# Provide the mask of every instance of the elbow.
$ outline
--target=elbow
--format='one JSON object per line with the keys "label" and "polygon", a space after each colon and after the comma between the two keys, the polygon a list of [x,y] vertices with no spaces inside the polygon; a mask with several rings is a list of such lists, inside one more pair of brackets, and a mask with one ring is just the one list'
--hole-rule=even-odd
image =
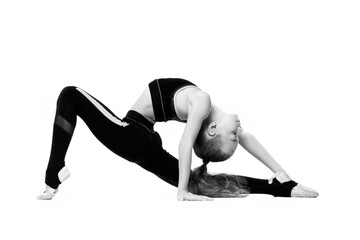
{"label": "elbow", "polygon": [[179,146],[178,144],[178,149],[179,153],[182,153],[188,151],[192,149],[192,146],[189,144],[184,142],[180,142]]}
{"label": "elbow", "polygon": [[184,148],[183,144],[180,143],[178,146],[178,153],[180,154],[182,152]]}

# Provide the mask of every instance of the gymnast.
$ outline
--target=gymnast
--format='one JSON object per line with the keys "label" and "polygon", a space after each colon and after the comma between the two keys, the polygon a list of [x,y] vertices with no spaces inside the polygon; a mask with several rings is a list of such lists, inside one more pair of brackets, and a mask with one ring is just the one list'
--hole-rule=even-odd
{"label": "gymnast", "polygon": [[[69,177],[70,173],[65,164],[65,156],[73,134],[78,116],[82,119],[96,138],[110,150],[119,156],[151,172],[161,179],[177,188],[177,199],[181,201],[195,201],[212,200],[218,198],[244,197],[250,194],[268,194],[278,197],[297,197],[314,198],[318,196],[318,192],[295,182],[266,150],[253,135],[242,130],[239,118],[236,114],[227,114],[212,102],[210,96],[193,83],[184,79],[176,78],[164,78],[151,81],[123,119],[119,118],[103,104],[91,95],[78,87],[65,87],[61,92],[58,98],[55,118],[53,128],[53,135],[50,156],[45,175],[45,191],[38,196],[38,200],[51,200],[58,191],[59,185]],[[275,174],[268,179],[260,179],[237,175],[221,173],[217,174],[211,174],[207,172],[207,163],[225,161],[233,155],[239,144]],[[154,129],[154,123],[159,122],[165,122],[171,120],[186,123],[185,128],[178,147],[178,159],[173,156],[163,149],[161,137]],[[192,151],[203,160],[203,164],[195,169],[191,169]]]}

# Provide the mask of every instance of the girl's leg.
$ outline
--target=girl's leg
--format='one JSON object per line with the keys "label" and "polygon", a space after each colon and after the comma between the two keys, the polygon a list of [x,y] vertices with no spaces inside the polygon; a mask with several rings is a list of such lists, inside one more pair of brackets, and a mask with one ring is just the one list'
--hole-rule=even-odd
{"label": "girl's leg", "polygon": [[128,124],[122,121],[118,118],[105,106],[103,104],[81,89],[74,87],[66,87],[61,92],[58,99],[55,120],[53,128],[53,134],[51,151],[48,166],[46,172],[45,184],[54,189],[58,188],[59,184],[69,175],[66,170],[65,165],[65,156],[73,134],[74,129],[76,125],[77,116],[81,117],[95,136],[107,147],[112,151],[116,151],[119,142],[115,141],[114,134],[122,135],[121,134],[123,130]]}
{"label": "girl's leg", "polygon": [[[166,182],[176,187],[177,187],[178,183],[178,159],[174,157],[165,150],[161,148],[155,155],[151,157],[151,160],[145,161],[137,164],[145,169],[153,173]],[[275,178],[270,185],[267,179],[260,179],[237,175],[235,175],[239,180],[242,185],[249,190],[251,194],[267,194],[279,197],[290,197],[292,190],[297,184],[296,182],[292,181],[281,183]]]}
{"label": "girl's leg", "polygon": [[236,177],[240,178],[240,182],[244,184],[245,187],[247,187],[251,194],[267,194],[272,195],[278,197],[291,197],[291,194],[292,190],[297,184],[296,182],[292,181],[281,183],[276,179],[275,178],[271,184],[270,185],[268,180],[266,179],[260,179],[237,175]]}
{"label": "girl's leg", "polygon": [[[161,148],[146,161],[138,163],[137,164],[146,170],[153,173],[161,179],[170,184],[176,187],[178,186],[179,171],[178,166],[178,159],[174,157],[161,147]],[[162,140],[159,137],[160,141]]]}
{"label": "girl's leg", "polygon": [[[150,160],[139,163],[137,164],[145,169],[153,173],[166,182],[176,187],[177,187],[178,183],[178,159],[174,157],[166,151],[161,147],[159,151],[153,156],[152,156]],[[297,184],[296,182],[292,181],[285,182],[281,184],[276,178],[270,185],[267,179],[260,179],[237,175],[235,175],[238,179],[242,186],[249,190],[250,194],[267,194],[279,197],[290,197],[292,190]]]}

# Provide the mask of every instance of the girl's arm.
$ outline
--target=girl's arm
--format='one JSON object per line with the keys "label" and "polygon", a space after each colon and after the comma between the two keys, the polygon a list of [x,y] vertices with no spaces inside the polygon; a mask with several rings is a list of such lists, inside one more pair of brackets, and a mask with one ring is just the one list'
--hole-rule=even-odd
{"label": "girl's arm", "polygon": [[[239,143],[243,148],[260,161],[275,173],[284,173],[285,171],[280,165],[267,151],[255,137],[251,134],[243,131],[238,136]],[[284,182],[289,181],[292,179],[286,174],[282,174],[281,177],[281,182]]]}
{"label": "girl's arm", "polygon": [[189,193],[188,189],[188,185],[190,174],[191,168],[192,154],[192,150],[193,146],[201,127],[203,121],[208,114],[211,109],[211,104],[210,97],[206,93],[202,92],[198,92],[189,97],[188,112],[188,117],[186,126],[182,137],[179,146],[179,177],[178,190],[177,194],[178,200],[210,200],[210,198]]}

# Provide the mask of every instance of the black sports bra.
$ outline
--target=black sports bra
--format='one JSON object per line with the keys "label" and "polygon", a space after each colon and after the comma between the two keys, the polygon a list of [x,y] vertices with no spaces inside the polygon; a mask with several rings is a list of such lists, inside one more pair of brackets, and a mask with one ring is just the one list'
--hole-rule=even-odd
{"label": "black sports bra", "polygon": [[182,88],[188,86],[197,86],[191,82],[184,79],[178,78],[164,78],[162,79],[156,79],[149,83],[149,87],[155,116],[155,120],[158,122],[165,122],[170,120],[174,120],[182,122],[186,122],[186,120],[181,119],[176,112],[174,101],[174,96],[177,91]]}

